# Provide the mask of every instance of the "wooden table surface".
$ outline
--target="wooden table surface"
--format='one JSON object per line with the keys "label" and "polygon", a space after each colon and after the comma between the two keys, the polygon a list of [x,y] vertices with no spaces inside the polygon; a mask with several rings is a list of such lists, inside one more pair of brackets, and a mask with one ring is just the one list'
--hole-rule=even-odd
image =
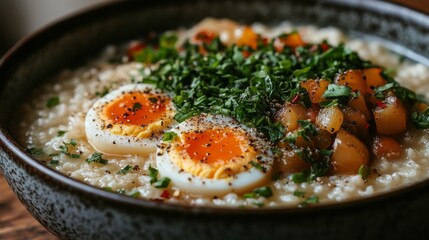
{"label": "wooden table surface", "polygon": [[[12,191],[0,171],[0,240],[25,240],[27,239],[44,240],[58,239],[41,226],[27,211]],[[393,2],[403,3],[404,4],[429,13],[429,0],[390,0]]]}

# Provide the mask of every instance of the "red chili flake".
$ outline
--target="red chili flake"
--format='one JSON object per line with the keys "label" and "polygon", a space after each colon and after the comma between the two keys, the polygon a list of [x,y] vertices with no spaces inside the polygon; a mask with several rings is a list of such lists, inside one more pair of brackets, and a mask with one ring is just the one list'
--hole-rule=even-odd
{"label": "red chili flake", "polygon": [[246,58],[250,56],[250,52],[248,51],[242,51],[242,54],[244,58]]}
{"label": "red chili flake", "polygon": [[376,102],[376,104],[377,106],[383,109],[387,108],[387,106],[383,101],[379,100]]}
{"label": "red chili flake", "polygon": [[322,42],[321,47],[324,52],[330,49],[330,47],[327,43],[323,43]]}
{"label": "red chili flake", "polygon": [[170,197],[170,191],[168,190],[163,190],[163,191],[160,196],[161,197],[165,199],[169,199]]}
{"label": "red chili flake", "polygon": [[264,46],[268,45],[270,41],[269,38],[265,37],[262,38],[262,43]]}
{"label": "red chili flake", "polygon": [[370,126],[370,124],[368,123],[366,123],[365,127],[367,130]]}
{"label": "red chili flake", "polygon": [[127,52],[128,56],[130,59],[134,59],[134,56],[140,52],[145,48],[146,48],[146,44],[142,42],[132,42],[128,47]]}
{"label": "red chili flake", "polygon": [[291,102],[294,103],[295,103],[300,99],[300,95],[296,94],[298,95],[295,95]]}

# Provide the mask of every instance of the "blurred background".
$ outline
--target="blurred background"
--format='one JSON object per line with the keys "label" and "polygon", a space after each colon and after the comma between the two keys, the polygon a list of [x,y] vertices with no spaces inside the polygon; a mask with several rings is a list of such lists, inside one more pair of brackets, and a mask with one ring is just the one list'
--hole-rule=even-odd
{"label": "blurred background", "polygon": [[[74,12],[96,4],[108,1],[115,1],[113,0],[0,0],[0,57],[20,39],[26,35],[32,32],[54,20]],[[388,1],[400,3],[429,12],[429,0],[385,0]],[[358,1],[377,1],[375,0],[355,0]]]}
{"label": "blurred background", "polygon": [[30,33],[54,20],[76,11],[101,2],[112,1],[110,0],[0,0],[0,56],[1,56],[22,37]]}

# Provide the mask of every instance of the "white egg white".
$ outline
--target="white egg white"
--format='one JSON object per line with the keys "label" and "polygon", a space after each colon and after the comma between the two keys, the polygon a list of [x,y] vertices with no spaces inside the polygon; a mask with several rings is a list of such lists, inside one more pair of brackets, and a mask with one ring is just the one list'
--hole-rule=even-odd
{"label": "white egg white", "polygon": [[170,159],[170,154],[175,154],[171,151],[171,143],[164,141],[160,142],[157,152],[156,161],[157,167],[161,176],[170,178],[173,186],[187,193],[202,196],[221,196],[232,192],[237,193],[244,193],[250,191],[259,186],[267,182],[270,177],[270,173],[273,160],[272,152],[269,150],[270,144],[261,138],[256,130],[248,128],[229,117],[218,115],[202,114],[202,115],[191,118],[174,127],[170,131],[176,133],[179,139],[184,132],[210,129],[222,126],[233,128],[241,128],[245,130],[247,137],[251,138],[252,146],[256,149],[257,153],[256,158],[251,161],[260,162],[265,171],[252,167],[246,171],[238,173],[231,177],[227,178],[214,179],[204,178],[197,176],[183,170]]}
{"label": "white egg white", "polygon": [[[123,155],[134,154],[145,155],[153,153],[156,151],[156,146],[162,136],[162,132],[158,133],[153,133],[150,137],[144,138],[113,134],[106,128],[106,124],[100,117],[103,107],[110,102],[120,97],[125,93],[140,91],[147,93],[161,94],[160,90],[155,89],[152,85],[144,84],[128,84],[107,94],[96,102],[87,113],[85,120],[85,129],[87,138],[90,144],[98,151],[103,153]],[[174,108],[171,102],[168,109],[174,109]],[[169,127],[167,124],[162,128],[166,129]]]}

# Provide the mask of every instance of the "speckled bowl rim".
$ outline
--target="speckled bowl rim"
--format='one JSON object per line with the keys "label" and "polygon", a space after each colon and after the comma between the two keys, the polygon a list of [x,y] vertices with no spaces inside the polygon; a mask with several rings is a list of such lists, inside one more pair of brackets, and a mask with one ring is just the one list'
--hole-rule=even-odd
{"label": "speckled bowl rim", "polygon": [[[39,174],[54,181],[61,186],[68,187],[79,193],[92,197],[97,197],[108,201],[112,203],[135,208],[170,214],[175,212],[179,213],[218,216],[224,217],[228,215],[259,215],[268,217],[276,215],[311,214],[327,212],[333,213],[342,211],[346,209],[349,211],[354,210],[358,211],[362,207],[366,207],[370,205],[375,207],[384,204],[390,200],[406,196],[411,198],[420,191],[429,190],[429,179],[394,191],[364,198],[337,203],[321,204],[314,205],[306,208],[300,208],[293,206],[285,206],[248,209],[229,207],[195,206],[188,206],[180,204],[168,203],[163,203],[142,199],[136,199],[115,193],[109,192],[68,177],[36,160],[27,154],[23,149],[9,134],[0,124],[0,143],[5,147],[4,150],[10,154],[17,160],[33,169]],[[36,44],[51,35],[55,35],[55,31],[65,26],[78,24],[88,18],[101,12],[108,12],[108,9],[113,9],[129,1],[113,1],[100,3],[83,9],[53,22],[45,26],[23,38],[6,53],[0,60],[0,72],[19,64],[19,59],[23,57],[23,51]],[[314,0],[313,2],[341,5],[348,7],[367,9],[377,11],[381,10],[404,19],[406,19],[425,26],[429,29],[429,15],[409,7],[399,4],[381,1],[325,0],[318,1]],[[156,3],[147,3],[148,6],[163,4],[165,2],[161,0]],[[4,82],[0,82],[0,89],[4,88]]]}

